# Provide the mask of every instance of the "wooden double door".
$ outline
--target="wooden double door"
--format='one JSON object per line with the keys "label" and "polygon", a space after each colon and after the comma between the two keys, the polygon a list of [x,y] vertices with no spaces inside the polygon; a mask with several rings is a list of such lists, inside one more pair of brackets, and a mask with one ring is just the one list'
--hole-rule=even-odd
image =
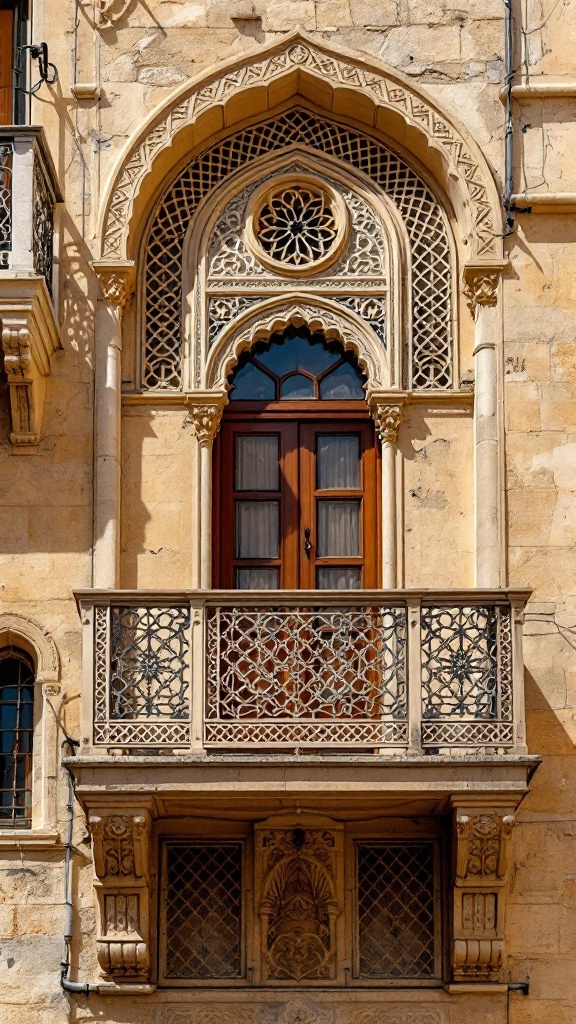
{"label": "wooden double door", "polygon": [[287,589],[359,589],[379,586],[378,460],[373,423],[367,418],[289,417],[261,419],[227,412],[224,416],[215,456],[214,586],[228,589],[264,590]]}

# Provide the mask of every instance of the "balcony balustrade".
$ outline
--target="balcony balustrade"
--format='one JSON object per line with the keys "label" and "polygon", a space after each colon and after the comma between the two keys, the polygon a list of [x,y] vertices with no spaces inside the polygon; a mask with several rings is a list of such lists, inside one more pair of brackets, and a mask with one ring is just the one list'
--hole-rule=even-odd
{"label": "balcony balustrade", "polygon": [[368,752],[401,756],[525,754],[522,640],[523,611],[528,594],[524,591],[473,591],[231,592],[212,591],[168,593],[84,591],[77,594],[84,632],[83,754],[114,753],[253,751]]}

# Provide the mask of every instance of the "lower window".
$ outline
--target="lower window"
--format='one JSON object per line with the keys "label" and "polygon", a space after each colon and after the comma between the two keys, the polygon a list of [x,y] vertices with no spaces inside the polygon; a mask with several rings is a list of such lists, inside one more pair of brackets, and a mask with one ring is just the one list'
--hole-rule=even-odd
{"label": "lower window", "polygon": [[[440,836],[403,839],[354,835],[354,827],[275,826],[268,824],[244,827],[238,841],[207,838],[168,840],[163,843],[160,912],[160,983],[171,986],[229,985],[301,986],[403,984],[435,985],[441,980]],[[352,888],[352,901],[345,897]]]}

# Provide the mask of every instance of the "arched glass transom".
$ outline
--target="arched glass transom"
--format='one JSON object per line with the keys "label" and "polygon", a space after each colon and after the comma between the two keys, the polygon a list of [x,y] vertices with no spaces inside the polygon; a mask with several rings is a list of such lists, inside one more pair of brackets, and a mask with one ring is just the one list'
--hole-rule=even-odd
{"label": "arched glass transom", "polygon": [[260,342],[249,352],[242,355],[230,379],[232,401],[342,400],[362,401],[365,397],[364,387],[367,381],[351,355],[343,351],[338,342],[327,342],[321,333],[311,333],[308,328],[291,326],[280,334],[276,334],[267,342]]}

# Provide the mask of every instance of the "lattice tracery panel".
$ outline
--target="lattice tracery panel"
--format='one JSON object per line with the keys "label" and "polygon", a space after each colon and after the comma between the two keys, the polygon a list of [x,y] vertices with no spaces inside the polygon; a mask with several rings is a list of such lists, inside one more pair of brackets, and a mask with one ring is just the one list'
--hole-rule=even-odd
{"label": "lattice tracery panel", "polygon": [[182,251],[185,232],[202,197],[232,172],[270,151],[279,152],[286,146],[299,143],[336,157],[360,169],[374,180],[397,206],[406,226],[412,252],[412,351],[406,384],[416,388],[446,388],[452,385],[452,337],[450,249],[445,221],[438,203],[428,187],[399,156],[367,136],[301,110],[294,110],[276,118],[240,131],[217,144],[188,166],[164,196],[151,229],[147,246],[145,294],[145,350],[143,387],[148,388],[177,388],[181,386],[181,315]]}

